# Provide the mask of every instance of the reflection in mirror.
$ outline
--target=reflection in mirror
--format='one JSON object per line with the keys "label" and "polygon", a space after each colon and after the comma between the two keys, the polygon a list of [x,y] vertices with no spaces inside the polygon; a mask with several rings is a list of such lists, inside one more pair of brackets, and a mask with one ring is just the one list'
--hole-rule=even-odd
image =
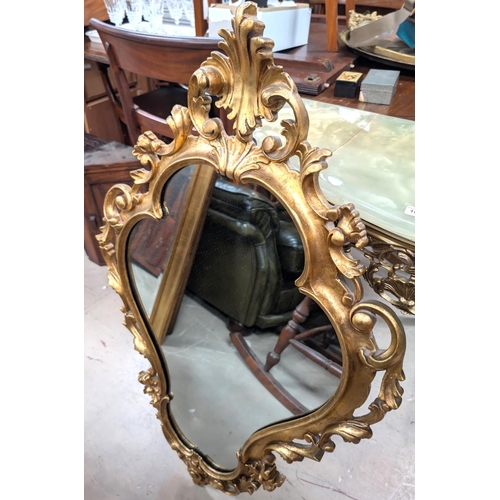
{"label": "reflection in mirror", "polygon": [[[284,208],[268,193],[256,186],[243,186],[219,175],[215,184],[180,309],[170,333],[154,331],[156,338],[164,338],[161,347],[168,365],[172,391],[175,395],[170,404],[171,414],[187,440],[218,467],[230,470],[237,466],[237,453],[250,434],[277,421],[306,413],[319,407],[334,394],[339,383],[341,356],[337,338],[324,313],[309,299],[300,294],[294,283],[304,266],[303,246],[298,232]],[[171,212],[161,220],[143,219],[134,226],[129,237],[127,259],[133,284],[145,318],[152,328],[152,314],[161,306],[163,269],[176,233],[174,229],[178,212],[182,209],[182,197],[191,174],[189,167],[178,171],[168,183],[162,197]]]}
{"label": "reflection in mirror", "polygon": [[179,221],[186,198],[186,192],[194,170],[195,166],[188,166],[175,173],[166,184],[163,193],[163,208],[168,207],[169,214],[158,221],[154,219],[144,219],[135,226],[129,237],[127,249],[127,263],[132,280],[138,293],[137,298],[140,306],[147,319],[151,322],[152,317],[160,306],[156,299],[162,297],[159,292],[165,276],[164,272],[179,228]]}

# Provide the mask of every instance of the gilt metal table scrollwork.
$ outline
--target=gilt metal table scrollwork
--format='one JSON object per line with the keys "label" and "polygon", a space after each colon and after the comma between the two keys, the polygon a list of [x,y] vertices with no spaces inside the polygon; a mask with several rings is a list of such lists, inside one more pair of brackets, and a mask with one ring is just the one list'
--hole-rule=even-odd
{"label": "gilt metal table scrollwork", "polygon": [[[326,200],[319,186],[318,175],[325,167],[330,151],[311,146],[308,141],[309,117],[293,81],[273,60],[273,41],[263,36],[264,25],[257,17],[256,3],[245,3],[238,7],[232,23],[233,31],[221,30],[220,52],[214,52],[191,77],[188,93],[188,107],[176,106],[167,121],[174,133],[173,142],[166,144],[149,131],[141,135],[133,151],[144,167],[132,173],[134,186],[122,184],[110,188],[104,203],[104,226],[97,238],[108,268],[108,282],[121,297],[126,325],[133,335],[135,349],[151,362],[151,367],[138,375],[157,412],[166,439],[184,462],[193,481],[200,485],[209,485],[227,494],[252,493],[261,487],[270,492],[283,484],[285,476],[277,470],[276,454],[289,463],[307,458],[317,461],[337,447],[331,437],[337,436],[351,444],[372,436],[372,425],[382,420],[389,411],[398,409],[402,401],[403,362],[406,343],[403,326],[391,307],[379,301],[364,301],[362,278],[366,268],[345,250],[349,243],[362,251],[368,243],[366,228],[352,204],[333,205]],[[162,190],[175,171],[192,164],[201,165],[238,182],[258,184],[268,190],[287,209],[302,238],[305,255],[304,269],[296,284],[301,292],[321,307],[337,333],[343,356],[343,368],[337,390],[324,404],[309,413],[273,423],[252,433],[237,452],[237,466],[232,470],[225,470],[191,442],[171,410],[173,396],[167,359],[158,345],[134,293],[127,265],[127,241],[133,227],[144,218],[160,219],[168,215],[168,207],[162,207]],[[285,103],[293,109],[294,119],[282,121],[282,138],[268,135],[259,146],[252,135],[264,120],[274,121]],[[217,96],[216,106],[227,109],[234,124],[234,135],[229,135],[220,119],[209,119],[211,96]],[[373,328],[378,318],[390,332],[390,345],[383,350],[378,347]],[[378,393],[366,410],[358,410],[366,403],[378,372],[384,375],[376,381]],[[290,162],[292,156],[299,158],[299,168],[294,168]]]}
{"label": "gilt metal table scrollwork", "polygon": [[364,255],[370,262],[364,276],[372,288],[382,297],[404,313],[415,314],[415,244],[409,240],[399,239],[393,235],[389,235],[378,229],[367,224],[367,230],[370,242],[363,250]]}

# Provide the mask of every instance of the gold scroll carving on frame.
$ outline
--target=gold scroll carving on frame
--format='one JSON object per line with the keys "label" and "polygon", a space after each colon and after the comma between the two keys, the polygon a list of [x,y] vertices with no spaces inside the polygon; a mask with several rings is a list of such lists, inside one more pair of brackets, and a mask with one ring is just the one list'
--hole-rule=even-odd
{"label": "gold scroll carving on frame", "polygon": [[[318,176],[332,152],[311,146],[307,141],[309,123],[307,113],[293,81],[283,69],[273,63],[273,40],[263,37],[264,25],[257,17],[256,3],[245,3],[238,8],[232,21],[233,31],[221,30],[220,52],[214,52],[191,77],[188,94],[188,107],[176,106],[167,121],[176,135],[172,143],[166,144],[149,131],[141,135],[133,151],[144,167],[132,173],[133,185],[118,184],[111,188],[105,198],[103,228],[97,237],[108,268],[108,282],[121,297],[126,325],[133,335],[135,349],[149,360],[152,367],[138,375],[156,410],[167,440],[185,463],[194,482],[200,485],[209,485],[230,495],[246,492],[251,494],[260,487],[270,491],[283,484],[285,477],[277,470],[276,454],[290,463],[308,458],[319,461],[325,452],[333,452],[336,446],[331,437],[340,436],[345,442],[354,443],[372,436],[372,424],[379,422],[388,411],[397,409],[401,405],[405,337],[402,325],[390,307],[377,301],[363,302],[362,274],[366,269],[345,250],[350,244],[362,249],[368,242],[365,228],[352,204],[336,206],[327,202],[319,187]],[[305,267],[296,284],[302,293],[310,297],[322,307],[337,332],[343,354],[343,371],[337,391],[324,405],[309,414],[259,430],[249,437],[237,454],[238,465],[233,471],[223,471],[191,447],[169,415],[168,406],[172,396],[165,359],[153,340],[132,293],[126,260],[127,238],[133,226],[143,218],[162,218],[162,187],[179,168],[193,164],[201,164],[239,182],[261,185],[273,194],[287,209],[301,234],[305,253]],[[259,147],[253,139],[253,133],[263,120],[274,121],[286,102],[293,108],[295,120],[282,121],[282,137],[266,137]],[[377,318],[385,322],[391,333],[389,348],[379,349],[372,331]],[[216,106],[226,109],[235,129],[225,131],[222,121],[208,116],[211,102],[209,95],[217,96]],[[355,411],[365,403],[377,372],[384,372],[377,397],[370,404],[366,414],[355,416]],[[287,160],[297,154],[301,169],[295,170]]]}

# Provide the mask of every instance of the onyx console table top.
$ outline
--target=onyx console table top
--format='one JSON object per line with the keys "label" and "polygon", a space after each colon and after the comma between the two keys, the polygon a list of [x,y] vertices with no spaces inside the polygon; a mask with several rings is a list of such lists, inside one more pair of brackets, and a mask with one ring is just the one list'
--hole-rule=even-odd
{"label": "onyx console table top", "polygon": [[[336,205],[353,203],[367,227],[371,245],[363,251],[369,262],[365,277],[377,293],[404,312],[414,314],[415,310],[415,121],[403,119],[303,98],[309,117],[309,127],[308,142],[313,146],[330,149],[332,156],[327,159],[328,167],[319,173],[320,186],[327,200]],[[257,141],[262,141],[266,135],[280,135],[282,120],[293,118],[291,107],[285,106],[280,112],[277,121],[270,123],[266,122],[253,134]],[[298,157],[292,157],[290,161],[295,168],[299,168]]]}

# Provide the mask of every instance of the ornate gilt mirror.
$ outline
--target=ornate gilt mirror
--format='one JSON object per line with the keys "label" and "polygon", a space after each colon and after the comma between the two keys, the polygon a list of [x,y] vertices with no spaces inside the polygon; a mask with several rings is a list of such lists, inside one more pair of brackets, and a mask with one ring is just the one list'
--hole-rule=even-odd
{"label": "ornate gilt mirror", "polygon": [[[353,258],[349,248],[362,249],[367,243],[366,230],[353,205],[335,206],[326,201],[319,187],[318,176],[331,152],[307,143],[309,122],[306,110],[291,78],[273,62],[273,41],[263,37],[264,28],[253,2],[239,6],[232,22],[233,31],[221,30],[220,52],[214,52],[193,75],[189,84],[188,107],[176,106],[167,121],[175,135],[169,144],[148,131],[139,138],[133,153],[144,167],[132,173],[133,185],[117,184],[105,195],[103,232],[97,237],[108,267],[108,282],[122,298],[126,326],[133,333],[135,349],[149,360],[151,367],[138,375],[157,412],[165,437],[186,465],[195,484],[209,485],[230,495],[254,492],[261,486],[270,492],[286,480],[277,468],[277,455],[289,463],[307,458],[318,461],[335,447],[334,436],[352,444],[372,436],[372,426],[401,404],[405,339],[402,324],[389,306],[377,301],[363,301],[362,262]],[[247,273],[245,247],[223,236],[215,247],[213,221],[224,219],[245,185],[253,208],[252,217],[263,218],[263,206],[279,207],[296,232],[303,254],[300,268],[283,297],[290,302],[257,324],[258,328],[250,334],[232,328],[230,337],[226,329],[224,313],[203,299],[205,290],[225,291],[222,307],[237,295],[231,268]],[[334,373],[331,362],[320,368],[310,360],[310,347],[287,350],[287,361],[272,350],[280,332],[268,326],[297,324],[303,304],[314,305],[322,321],[321,332],[332,332],[341,355],[341,369]],[[296,119],[282,121],[282,137],[268,136],[258,142],[253,134],[263,121],[276,121],[283,106],[290,106]],[[260,290],[244,289],[250,308],[271,288],[271,273]],[[386,326],[391,341],[380,349],[372,329],[378,319]],[[212,100],[228,113],[228,122],[209,117]],[[237,226],[244,232],[244,242],[254,239],[247,219]],[[213,405],[213,391],[224,391],[227,403]],[[223,270],[202,279],[200,275],[218,262]],[[276,247],[269,239],[277,231],[271,230],[257,248]],[[276,366],[262,371],[266,352]],[[367,401],[375,381],[380,385],[374,401]],[[263,278],[261,268],[250,266],[257,280]],[[214,198],[217,191],[226,190],[225,202]],[[257,377],[247,369],[253,366],[261,369]],[[220,213],[213,212],[216,203],[222,207]],[[276,383],[270,390],[264,381]]]}

